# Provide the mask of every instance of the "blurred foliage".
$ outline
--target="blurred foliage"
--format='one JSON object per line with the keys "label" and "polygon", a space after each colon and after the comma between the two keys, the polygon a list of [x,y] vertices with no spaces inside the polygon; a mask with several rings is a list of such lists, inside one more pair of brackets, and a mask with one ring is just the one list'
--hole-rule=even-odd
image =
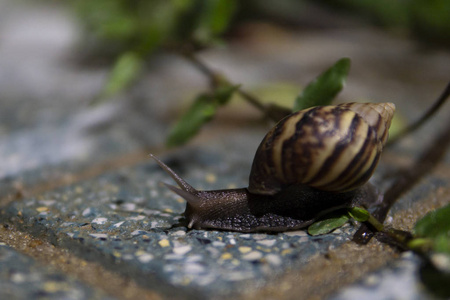
{"label": "blurred foliage", "polygon": [[405,0],[401,1],[383,0],[374,1],[368,0],[321,0],[321,2],[341,10],[350,10],[353,14],[363,16],[370,19],[377,25],[387,28],[403,31],[420,39],[444,46],[450,46],[450,1],[446,0]]}
{"label": "blurred foliage", "polygon": [[100,45],[104,45],[115,58],[115,63],[100,98],[110,97],[128,87],[138,77],[147,56],[159,48],[173,48],[184,51],[190,51],[215,44],[219,41],[219,37],[227,28],[232,19],[237,7],[235,0],[151,0],[141,1],[111,0],[79,0],[74,2],[75,8],[82,22],[87,39],[93,40]]}
{"label": "blurred foliage", "polygon": [[141,55],[147,55],[158,47],[174,44],[181,45],[188,43],[198,46],[207,45],[215,41],[217,37],[226,30],[236,9],[236,0],[148,0],[144,1],[108,0],[91,1],[87,0],[78,0],[73,3],[87,34],[92,35],[102,43],[115,47],[118,52],[133,51]]}

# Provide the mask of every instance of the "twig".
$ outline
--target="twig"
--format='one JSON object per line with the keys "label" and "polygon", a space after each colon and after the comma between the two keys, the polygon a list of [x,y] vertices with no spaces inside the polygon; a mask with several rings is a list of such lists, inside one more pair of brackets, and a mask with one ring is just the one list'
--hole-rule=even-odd
{"label": "twig", "polygon": [[419,128],[428,120],[434,115],[450,96],[450,81],[440,96],[435,102],[431,108],[419,119],[405,128],[399,133],[394,137],[389,140],[388,146],[395,143],[409,134],[410,134]]}

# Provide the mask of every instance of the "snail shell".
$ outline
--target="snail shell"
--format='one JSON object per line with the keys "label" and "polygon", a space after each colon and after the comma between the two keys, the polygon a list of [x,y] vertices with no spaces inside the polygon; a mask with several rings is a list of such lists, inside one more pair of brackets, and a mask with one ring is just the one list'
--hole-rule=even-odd
{"label": "snail shell", "polygon": [[377,165],[380,155],[388,137],[388,131],[395,109],[395,105],[391,103],[347,103],[339,105],[315,107],[297,112],[284,118],[265,136],[256,153],[251,170],[248,189],[251,193],[272,195],[277,193],[287,186],[294,185],[305,185],[321,190],[335,192],[343,192],[355,189],[367,182]]}

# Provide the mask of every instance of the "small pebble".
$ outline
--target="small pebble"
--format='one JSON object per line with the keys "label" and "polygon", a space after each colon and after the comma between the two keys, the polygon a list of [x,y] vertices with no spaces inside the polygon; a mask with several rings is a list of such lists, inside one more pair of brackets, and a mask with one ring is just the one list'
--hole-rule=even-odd
{"label": "small pebble", "polygon": [[121,222],[116,223],[113,225],[111,226],[115,228],[116,228],[120,227],[124,222],[125,224],[125,221],[121,221]]}
{"label": "small pebble", "polygon": [[137,252],[136,253],[137,259],[142,263],[147,263],[154,259],[154,256],[151,254],[143,251],[139,251]]}
{"label": "small pebble", "polygon": [[281,253],[281,255],[286,255],[291,253],[294,251],[291,249],[284,249]]}
{"label": "small pebble", "polygon": [[131,236],[136,236],[145,234],[148,232],[141,230],[136,230],[132,232],[131,231]]}
{"label": "small pebble", "polygon": [[104,239],[108,238],[108,235],[107,234],[99,233],[97,234],[89,234],[89,236],[99,239]]}
{"label": "small pebble", "polygon": [[174,253],[179,255],[183,255],[187,253],[192,250],[192,247],[190,246],[180,246],[182,247],[177,247],[173,249],[173,251]]}
{"label": "small pebble", "polygon": [[262,240],[257,242],[258,244],[263,245],[268,247],[272,247],[276,242],[276,240],[274,239],[270,240]]}
{"label": "small pebble", "polygon": [[172,232],[172,234],[170,235],[174,236],[181,237],[186,235],[186,232],[182,230],[177,230],[179,231]]}
{"label": "small pebble", "polygon": [[95,219],[91,221],[91,223],[96,224],[97,224],[101,225],[106,223],[108,219],[107,218],[99,217],[100,218],[95,218]]}
{"label": "small pebble", "polygon": [[140,215],[138,216],[128,217],[127,220],[138,221],[145,219],[146,217],[142,215]]}
{"label": "small pebble", "polygon": [[220,258],[220,259],[224,260],[228,260],[232,258],[232,254],[230,253],[223,253]]}
{"label": "small pebble", "polygon": [[263,256],[261,252],[257,251],[252,251],[242,256],[242,259],[250,261],[253,261],[261,259]]}
{"label": "small pebble", "polygon": [[276,266],[280,266],[282,264],[282,260],[281,260],[280,256],[273,254],[268,254],[265,258],[266,261],[271,265]]}
{"label": "small pebble", "polygon": [[226,245],[225,243],[217,241],[215,241],[211,244],[215,247],[225,247]]}
{"label": "small pebble", "polygon": [[169,240],[165,239],[161,240],[157,243],[162,247],[166,247],[170,246],[170,244]]}
{"label": "small pebble", "polygon": [[91,214],[92,210],[91,208],[87,208],[83,210],[82,215],[83,216],[85,217]]}
{"label": "small pebble", "polygon": [[267,234],[253,234],[252,237],[254,240],[262,240],[267,238]]}
{"label": "small pebble", "polygon": [[252,249],[251,247],[243,246],[241,247],[239,247],[238,250],[243,254],[245,254],[251,251]]}

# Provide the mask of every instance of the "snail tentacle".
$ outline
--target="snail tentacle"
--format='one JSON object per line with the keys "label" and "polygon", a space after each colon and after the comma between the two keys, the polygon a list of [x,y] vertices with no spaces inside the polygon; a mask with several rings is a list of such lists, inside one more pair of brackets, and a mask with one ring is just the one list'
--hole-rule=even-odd
{"label": "snail tentacle", "polygon": [[164,170],[169,174],[182,190],[191,194],[198,192],[197,190],[190,185],[169,167],[155,156],[156,155],[150,154],[148,155],[153,158],[163,170]]}

